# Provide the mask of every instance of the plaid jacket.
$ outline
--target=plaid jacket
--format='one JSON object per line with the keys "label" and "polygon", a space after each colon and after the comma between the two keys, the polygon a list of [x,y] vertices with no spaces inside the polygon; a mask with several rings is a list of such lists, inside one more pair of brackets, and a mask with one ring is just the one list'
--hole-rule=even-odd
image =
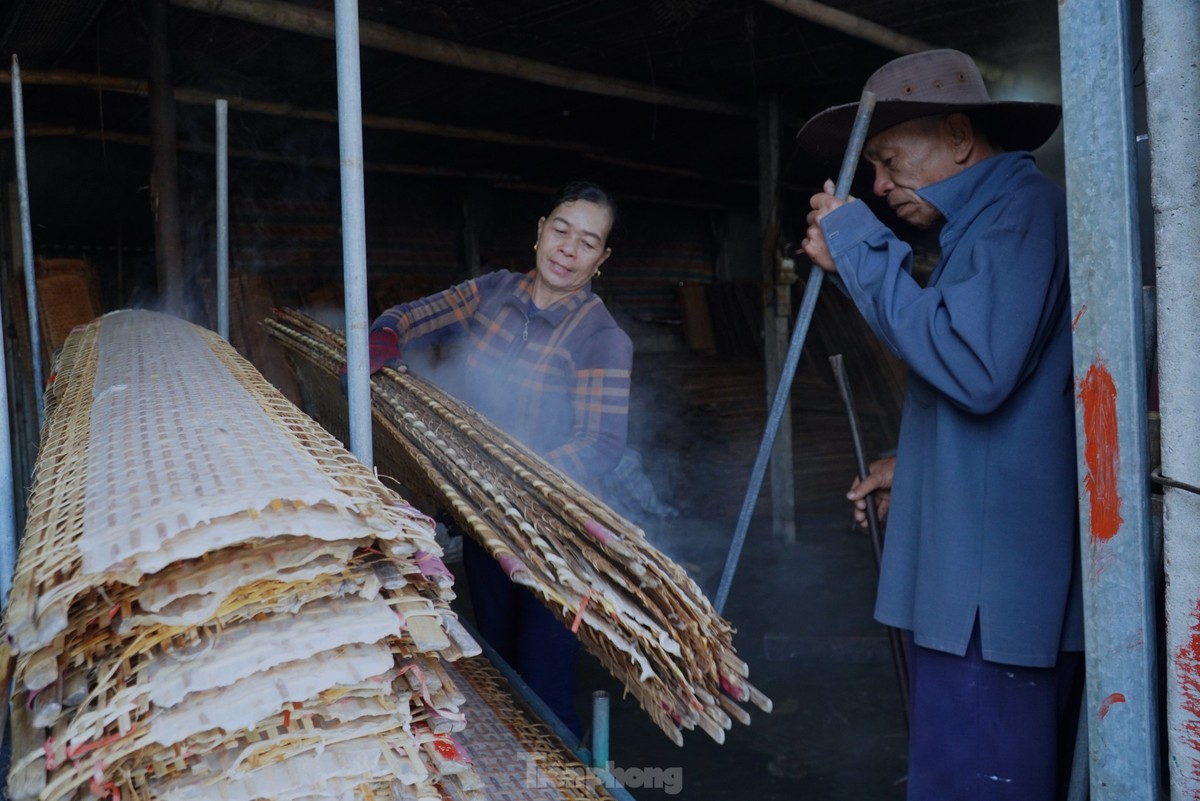
{"label": "plaid jacket", "polygon": [[544,309],[533,310],[531,299],[533,273],[519,274],[501,270],[470,280],[428,297],[395,306],[376,319],[371,330],[387,327],[396,331],[407,362],[422,375],[427,371],[410,359],[410,349],[436,346],[450,347],[449,358],[440,359],[451,371],[435,370],[430,377],[560,469],[596,491],[599,478],[618,464],[626,442],[632,353],[632,341],[617,325],[601,300],[587,288]]}

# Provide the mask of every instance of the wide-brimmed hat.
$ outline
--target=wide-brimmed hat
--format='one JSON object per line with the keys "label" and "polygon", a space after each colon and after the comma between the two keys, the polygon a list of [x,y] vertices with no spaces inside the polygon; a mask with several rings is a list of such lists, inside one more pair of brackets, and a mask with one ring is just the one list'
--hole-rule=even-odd
{"label": "wide-brimmed hat", "polygon": [[[994,143],[1010,150],[1032,150],[1043,144],[1058,127],[1062,109],[1058,104],[1030,101],[1000,101],[991,99],[978,69],[971,57],[957,50],[939,49],[904,56],[887,63],[870,76],[864,87],[876,93],[876,104],[867,133],[868,138],[895,125],[917,118],[959,112],[970,112],[987,125],[987,133]],[[821,158],[841,157],[846,147],[859,104],[855,102],[828,108],[809,119],[796,137],[805,149]]]}

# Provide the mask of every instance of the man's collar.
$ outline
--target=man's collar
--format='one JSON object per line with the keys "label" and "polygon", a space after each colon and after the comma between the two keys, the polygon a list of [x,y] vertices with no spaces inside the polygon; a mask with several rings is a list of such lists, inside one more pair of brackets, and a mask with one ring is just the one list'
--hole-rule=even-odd
{"label": "man's collar", "polygon": [[1030,153],[1023,151],[1013,151],[1000,153],[983,160],[950,177],[915,191],[917,195],[937,208],[948,222],[952,223],[955,217],[965,211],[969,212],[973,201],[980,200],[977,188],[998,174],[1010,172],[1020,160],[1033,159]]}

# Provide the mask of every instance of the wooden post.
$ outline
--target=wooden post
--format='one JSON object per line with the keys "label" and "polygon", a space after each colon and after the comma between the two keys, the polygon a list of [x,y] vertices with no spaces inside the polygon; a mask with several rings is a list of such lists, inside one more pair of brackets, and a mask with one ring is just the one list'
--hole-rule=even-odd
{"label": "wooden post", "polygon": [[181,241],[174,96],[171,81],[170,54],[167,39],[167,16],[168,0],[148,0],[149,24],[148,76],[152,153],[152,201],[156,227],[156,260],[159,300],[165,312],[186,318],[184,286],[185,278]]}
{"label": "wooden post", "polygon": [[[763,294],[764,348],[766,376],[766,402],[768,409],[775,395],[789,343],[789,324],[791,319],[790,284],[782,282],[777,263],[780,235],[780,120],[778,95],[772,95],[759,106],[757,118],[759,139],[759,198]],[[795,499],[791,415],[791,404],[789,399],[780,423],[770,460],[770,476],[773,531],[776,539],[789,543],[795,541]]]}
{"label": "wooden post", "polygon": [[482,275],[482,267],[479,240],[479,192],[471,187],[462,193],[461,201],[463,220],[462,240],[464,260],[468,277],[474,278]]}

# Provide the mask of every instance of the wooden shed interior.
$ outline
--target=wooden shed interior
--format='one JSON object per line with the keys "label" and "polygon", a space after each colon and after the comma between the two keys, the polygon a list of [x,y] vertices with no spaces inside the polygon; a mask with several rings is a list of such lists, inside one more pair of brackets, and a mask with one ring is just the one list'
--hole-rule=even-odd
{"label": "wooden shed interior", "polygon": [[[837,7],[800,0],[362,0],[359,4],[370,315],[490,269],[527,270],[537,220],[553,191],[569,179],[597,180],[621,200],[621,221],[596,289],[636,341],[632,437],[660,494],[682,512],[678,521],[651,524],[707,590],[719,569],[765,418],[764,328],[781,294],[798,299],[808,264],[781,269],[801,238],[808,197],[838,166],[814,161],[794,139],[805,119],[829,105],[855,101],[867,76],[899,53],[939,45],[975,56],[995,97],[1060,100],[1057,4],[1050,0],[838,0]],[[305,402],[297,378],[257,325],[275,305],[295,306],[337,324],[342,314],[342,250],[333,0],[10,0],[0,4],[0,46],[6,83],[12,84],[10,55],[19,58],[30,208],[47,356],[72,326],[110,309],[161,306],[165,285],[178,286],[186,318],[213,327],[216,205],[214,101],[228,100],[232,343],[292,399]],[[763,642],[741,647],[763,660],[831,659],[793,692],[798,698],[852,663],[848,707],[817,704],[769,724],[720,756],[705,743],[693,777],[745,759],[765,771],[754,797],[902,798],[901,726],[880,634],[870,618],[872,574],[866,541],[803,547],[753,568],[764,585],[793,588],[854,563],[851,575],[798,623],[785,625],[755,599],[735,603],[732,617]],[[896,433],[902,376],[842,295],[824,291],[794,395],[797,505],[828,531],[846,528],[842,495],[854,466],[844,411],[830,380],[826,356],[846,352],[870,451],[888,448]],[[22,352],[21,258],[12,102],[0,103],[0,207],[6,348]],[[37,446],[26,361],[9,369],[25,379],[17,442]],[[683,797],[744,799],[746,787],[713,779]],[[838,727],[838,717],[858,714],[883,724],[862,738]],[[1049,174],[1061,174],[1061,131],[1037,155]],[[857,737],[882,756],[856,765],[849,742]],[[857,617],[834,637],[823,624],[850,608]],[[819,642],[818,655],[795,656],[798,644]],[[164,152],[176,161],[167,175],[155,167]],[[783,681],[793,668],[784,663],[766,679]],[[825,771],[837,741],[847,746]],[[854,194],[871,194],[861,173]],[[910,231],[920,253],[929,245]]]}

